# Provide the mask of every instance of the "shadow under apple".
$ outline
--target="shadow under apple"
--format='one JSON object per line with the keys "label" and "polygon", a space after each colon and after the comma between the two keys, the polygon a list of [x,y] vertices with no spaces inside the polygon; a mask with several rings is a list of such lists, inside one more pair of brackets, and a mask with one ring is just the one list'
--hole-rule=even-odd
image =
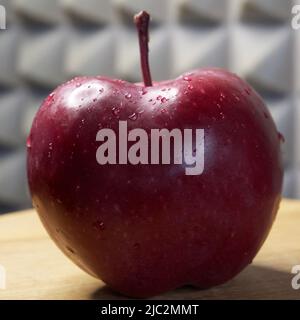
{"label": "shadow under apple", "polygon": [[[291,281],[294,275],[290,273],[277,270],[261,266],[250,265],[242,272],[232,280],[222,285],[208,289],[202,290],[188,286],[183,287],[152,298],[150,299],[179,299],[177,300],[186,299],[232,299],[236,300],[241,299],[300,299],[300,294],[299,290],[294,290],[291,285]],[[118,300],[129,299],[126,297],[113,291],[109,287],[105,286],[93,292],[92,291],[90,298],[98,300],[107,299]]]}

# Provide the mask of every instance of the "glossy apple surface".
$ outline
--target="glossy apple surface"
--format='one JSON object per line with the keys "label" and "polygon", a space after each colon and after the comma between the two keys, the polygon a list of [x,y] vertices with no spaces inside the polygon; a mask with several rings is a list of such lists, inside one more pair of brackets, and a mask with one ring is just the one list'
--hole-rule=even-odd
{"label": "glossy apple surface", "polygon": [[[258,94],[234,74],[217,69],[204,69],[188,73],[174,80],[162,82],[149,87],[101,77],[89,78],[77,78],[59,87],[46,99],[36,115],[28,141],[28,179],[34,205],[51,237],[64,253],[83,269],[101,279],[112,288],[124,294],[135,297],[152,296],[186,284],[204,288],[220,284],[232,278],[252,261],[268,234],[276,214],[280,199],[283,172],[281,163],[280,138],[270,114]],[[100,128],[113,128],[117,133],[119,120],[128,120],[128,129],[143,128],[148,132],[153,128],[203,128],[205,132],[205,163],[203,175],[185,176],[185,167],[178,165],[99,165],[96,160],[96,151],[100,144],[95,137]]]}

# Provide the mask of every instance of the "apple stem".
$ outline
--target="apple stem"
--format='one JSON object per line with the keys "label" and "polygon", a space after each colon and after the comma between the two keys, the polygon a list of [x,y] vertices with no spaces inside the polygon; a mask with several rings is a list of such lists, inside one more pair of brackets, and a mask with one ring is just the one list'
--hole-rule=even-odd
{"label": "apple stem", "polygon": [[149,60],[148,56],[149,50],[148,46],[149,38],[149,25],[150,15],[145,11],[141,11],[141,12],[135,15],[134,18],[134,22],[136,26],[138,33],[139,42],[140,54],[141,68],[143,77],[144,85],[147,86],[152,86],[152,80],[149,65]]}

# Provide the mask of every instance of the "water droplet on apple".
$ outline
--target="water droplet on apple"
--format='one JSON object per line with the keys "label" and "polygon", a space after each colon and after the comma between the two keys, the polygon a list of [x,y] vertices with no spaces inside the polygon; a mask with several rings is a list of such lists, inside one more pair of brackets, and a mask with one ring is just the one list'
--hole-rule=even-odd
{"label": "water droplet on apple", "polygon": [[161,100],[162,104],[163,103],[167,102],[167,98],[163,97]]}
{"label": "water droplet on apple", "polygon": [[144,87],[142,90],[142,95],[148,94],[147,93],[147,89],[146,91]]}
{"label": "water droplet on apple", "polygon": [[114,107],[113,106],[112,111],[115,116],[118,116],[119,115],[121,110],[120,109],[119,107]]}
{"label": "water droplet on apple", "polygon": [[245,91],[247,95],[250,95],[251,93],[251,89],[250,88],[246,88]]}
{"label": "water droplet on apple", "polygon": [[126,93],[125,96],[126,99],[129,99],[133,96],[129,93]]}
{"label": "water droplet on apple", "polygon": [[267,112],[263,112],[264,117],[267,119],[269,119],[269,116]]}
{"label": "water droplet on apple", "polygon": [[99,230],[103,231],[105,229],[104,222],[100,220],[98,220],[93,223],[93,227],[97,230]]}
{"label": "water droplet on apple", "polygon": [[183,80],[187,81],[191,81],[191,78],[190,78],[186,76],[185,77],[184,75]]}
{"label": "water droplet on apple", "polygon": [[140,244],[138,243],[134,243],[133,247],[135,248],[133,249],[139,249],[140,248]]}
{"label": "water droplet on apple", "polygon": [[81,86],[82,84],[81,83],[77,83],[76,86],[77,88]]}
{"label": "water droplet on apple", "polygon": [[138,117],[136,113],[135,112],[127,117],[129,118],[129,119],[133,121],[137,120],[137,116]]}
{"label": "water droplet on apple", "polygon": [[221,119],[224,119],[225,117],[224,113],[222,112],[220,112],[220,115]]}
{"label": "water droplet on apple", "polygon": [[188,90],[193,90],[194,86],[193,88],[193,85],[188,85],[187,89],[188,87]]}
{"label": "water droplet on apple", "polygon": [[26,142],[26,146],[27,148],[31,148],[31,141],[30,137],[28,137]]}
{"label": "water droplet on apple", "polygon": [[162,96],[160,95],[158,96],[157,96],[156,100],[161,100],[162,98]]}
{"label": "water droplet on apple", "polygon": [[218,109],[221,109],[221,106],[218,102],[217,105]]}
{"label": "water droplet on apple", "polygon": [[55,93],[53,92],[48,95],[50,96],[48,96],[46,101],[48,102],[46,103],[50,103],[54,102]]}
{"label": "water droplet on apple", "polygon": [[239,99],[238,95],[235,94],[233,95],[236,101],[240,101],[240,97]]}
{"label": "water droplet on apple", "polygon": [[167,89],[165,88],[164,87],[161,91],[165,92]]}

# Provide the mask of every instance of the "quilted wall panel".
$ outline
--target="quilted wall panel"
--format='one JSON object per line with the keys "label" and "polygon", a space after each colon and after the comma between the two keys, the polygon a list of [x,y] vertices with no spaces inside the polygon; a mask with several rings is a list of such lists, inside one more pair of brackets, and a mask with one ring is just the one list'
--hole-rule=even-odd
{"label": "quilted wall panel", "polygon": [[300,31],[294,31],[291,27],[291,7],[299,1],[284,0],[84,0],[0,0],[0,4],[5,6],[7,13],[7,30],[0,30],[0,213],[30,206],[26,182],[25,159],[25,141],[34,115],[44,97],[58,84],[77,75],[104,75],[135,81],[140,81],[138,46],[136,34],[132,21],[133,14],[144,8],[152,14],[150,53],[150,59],[153,78],[159,80],[177,76],[184,71],[206,66],[224,67],[242,76],[254,86],[264,97],[280,130],[285,135],[284,155],[285,171],[284,196],[300,198],[300,151],[297,147],[300,139],[298,124],[300,120],[300,63],[297,58],[300,52]]}

